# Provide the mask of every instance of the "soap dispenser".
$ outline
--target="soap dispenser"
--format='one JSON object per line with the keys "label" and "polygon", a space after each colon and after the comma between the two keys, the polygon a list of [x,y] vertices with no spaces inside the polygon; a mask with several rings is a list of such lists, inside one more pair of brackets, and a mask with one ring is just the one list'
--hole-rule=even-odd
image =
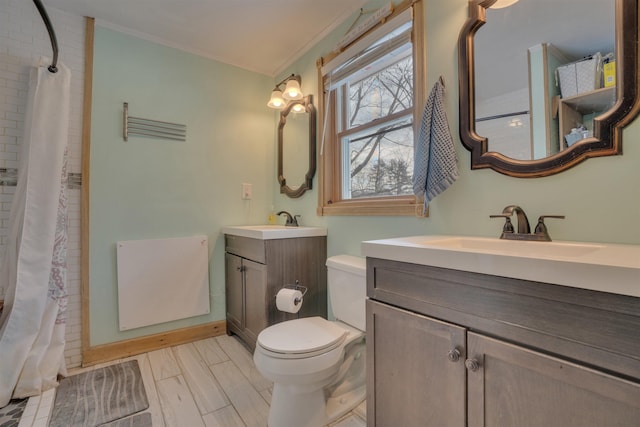
{"label": "soap dispenser", "polygon": [[277,222],[277,217],[274,210],[273,206],[271,206],[271,210],[268,217],[268,224],[273,225],[275,225]]}

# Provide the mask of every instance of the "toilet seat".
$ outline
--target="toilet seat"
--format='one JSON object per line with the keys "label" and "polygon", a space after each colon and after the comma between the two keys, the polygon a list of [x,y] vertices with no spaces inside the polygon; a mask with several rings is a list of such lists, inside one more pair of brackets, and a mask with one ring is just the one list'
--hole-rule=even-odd
{"label": "toilet seat", "polygon": [[287,321],[273,325],[260,332],[257,340],[257,344],[263,352],[275,358],[284,359],[295,359],[312,357],[329,352],[341,346],[348,335],[349,331],[321,317],[308,317]]}

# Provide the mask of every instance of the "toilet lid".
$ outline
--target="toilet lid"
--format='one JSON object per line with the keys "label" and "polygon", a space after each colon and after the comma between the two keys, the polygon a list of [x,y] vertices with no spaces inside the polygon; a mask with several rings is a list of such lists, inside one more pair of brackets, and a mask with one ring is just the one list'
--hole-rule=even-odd
{"label": "toilet lid", "polygon": [[310,317],[287,321],[273,325],[260,332],[258,339],[258,343],[264,348],[272,352],[292,354],[301,354],[315,352],[326,349],[330,349],[340,344],[344,339],[348,332],[334,323],[320,317]]}

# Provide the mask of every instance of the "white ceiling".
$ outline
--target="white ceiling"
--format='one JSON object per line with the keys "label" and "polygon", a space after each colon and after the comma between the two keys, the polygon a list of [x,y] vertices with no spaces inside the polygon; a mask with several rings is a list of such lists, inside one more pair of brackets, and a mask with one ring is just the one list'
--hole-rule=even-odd
{"label": "white ceiling", "polygon": [[353,19],[366,0],[42,0],[46,7],[52,7],[77,15],[95,17],[97,24],[166,45],[174,47],[249,70],[275,77],[323,37],[347,19]]}
{"label": "white ceiling", "polygon": [[[52,7],[77,15],[94,17],[100,25],[270,76],[277,76],[316,43],[345,21],[351,24],[366,0],[42,0],[46,7]],[[509,61],[526,53],[527,48],[542,42],[550,42],[573,58],[600,50],[604,55],[607,45],[612,45],[614,38],[614,0],[523,0],[508,8],[488,11],[488,18],[504,14],[505,24],[497,33],[492,32],[497,28],[489,23],[478,30],[477,43],[482,39],[489,48],[476,58],[476,69],[492,69],[493,81],[477,81],[477,95],[513,90],[527,85],[510,78],[514,74],[526,77],[526,68],[515,73],[511,67],[523,67],[527,64],[514,65]]]}

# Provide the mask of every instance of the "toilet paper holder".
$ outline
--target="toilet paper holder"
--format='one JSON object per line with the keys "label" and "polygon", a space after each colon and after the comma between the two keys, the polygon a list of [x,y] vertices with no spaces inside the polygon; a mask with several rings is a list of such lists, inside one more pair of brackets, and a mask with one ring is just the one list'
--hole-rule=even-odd
{"label": "toilet paper holder", "polygon": [[292,289],[300,291],[302,294],[299,298],[295,298],[294,300],[294,304],[297,305],[301,303],[308,289],[307,287],[299,284],[299,280],[295,280],[295,284],[287,284],[282,287],[283,288]]}

